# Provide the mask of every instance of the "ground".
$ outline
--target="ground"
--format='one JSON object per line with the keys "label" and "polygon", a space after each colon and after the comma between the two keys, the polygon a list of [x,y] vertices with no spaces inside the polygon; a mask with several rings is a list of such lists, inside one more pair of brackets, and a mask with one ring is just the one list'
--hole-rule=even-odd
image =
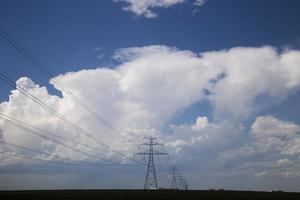
{"label": "ground", "polygon": [[127,200],[160,199],[166,200],[170,199],[174,200],[178,199],[187,200],[199,199],[206,200],[215,200],[219,199],[226,200],[226,199],[235,200],[277,200],[281,199],[284,200],[300,200],[300,193],[291,193],[276,191],[278,192],[262,192],[240,191],[227,191],[213,190],[207,191],[201,190],[178,191],[166,190],[153,190],[149,191],[137,190],[48,190],[46,191],[0,191],[0,199],[7,200],[19,200],[23,199],[38,200],[50,200],[54,199],[61,200],[91,200],[95,199],[108,200],[114,199],[123,200]]}

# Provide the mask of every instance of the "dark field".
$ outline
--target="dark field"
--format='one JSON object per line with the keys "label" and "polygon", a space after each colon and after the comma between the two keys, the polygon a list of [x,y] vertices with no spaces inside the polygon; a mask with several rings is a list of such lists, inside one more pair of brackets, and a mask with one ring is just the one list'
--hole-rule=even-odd
{"label": "dark field", "polygon": [[117,199],[132,200],[155,199],[160,199],[164,200],[167,199],[174,200],[178,199],[187,200],[199,199],[204,200],[224,200],[228,199],[233,200],[274,200],[300,200],[300,193],[274,192],[259,192],[237,191],[199,191],[194,190],[184,191],[160,190],[145,191],[141,190],[50,190],[46,191],[0,191],[0,199],[3,200],[17,199],[40,200],[46,200],[50,199],[63,200],[65,199],[70,200],[93,200],[95,199],[100,200]]}

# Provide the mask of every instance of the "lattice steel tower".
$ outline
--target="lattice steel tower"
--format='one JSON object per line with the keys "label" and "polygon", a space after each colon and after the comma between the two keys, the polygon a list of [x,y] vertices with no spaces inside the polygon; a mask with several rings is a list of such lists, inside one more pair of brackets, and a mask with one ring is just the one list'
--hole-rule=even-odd
{"label": "lattice steel tower", "polygon": [[178,189],[177,173],[178,169],[174,167],[172,167],[168,170],[170,171],[169,173],[172,177],[171,185],[171,189]]}
{"label": "lattice steel tower", "polygon": [[[145,139],[149,140],[149,142],[147,143],[140,144],[139,149],[141,149],[140,147],[144,145],[149,146],[149,149],[146,150],[142,152],[135,153],[135,155],[144,155],[144,160],[148,155],[148,164],[145,182],[144,187],[144,189],[158,189],[158,185],[156,173],[155,168],[154,159],[154,155],[157,155],[159,158],[159,155],[168,155],[168,153],[165,153],[164,150],[164,145],[156,142],[156,139],[158,138],[152,137],[146,137]],[[163,150],[162,152],[154,149],[154,146],[162,146]]]}
{"label": "lattice steel tower", "polygon": [[184,177],[183,176],[176,167],[175,168],[174,166],[169,169],[169,173],[168,173],[171,177],[172,178],[171,183],[171,189],[176,190],[188,190],[188,184]]}

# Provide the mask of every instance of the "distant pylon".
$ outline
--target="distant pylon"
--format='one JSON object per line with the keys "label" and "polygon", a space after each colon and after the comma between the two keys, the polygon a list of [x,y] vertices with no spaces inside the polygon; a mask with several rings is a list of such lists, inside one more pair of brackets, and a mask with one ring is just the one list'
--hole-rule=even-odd
{"label": "distant pylon", "polygon": [[144,160],[146,155],[147,157],[148,155],[148,165],[147,169],[145,182],[144,187],[144,189],[158,189],[158,186],[156,174],[154,160],[154,155],[158,155],[156,156],[163,155],[168,155],[168,153],[162,152],[159,151],[154,149],[154,146],[160,146],[164,147],[163,144],[162,144],[155,142],[156,138],[154,137],[146,137],[145,139],[149,140],[149,142],[147,143],[140,144],[140,146],[145,145],[149,146],[149,149],[142,152],[135,153],[135,155],[144,155]]}
{"label": "distant pylon", "polygon": [[178,180],[179,184],[179,189],[184,190],[188,190],[188,184],[186,180],[182,177],[182,176],[181,174]]}
{"label": "distant pylon", "polygon": [[172,167],[171,167],[169,171],[171,171],[169,173],[172,177],[171,185],[171,189],[178,189],[177,178],[176,176],[178,169],[177,170],[174,166]]}
{"label": "distant pylon", "polygon": [[170,174],[172,179],[171,182],[171,189],[176,190],[188,190],[188,184],[187,182],[177,168],[173,166],[169,170],[169,176]]}

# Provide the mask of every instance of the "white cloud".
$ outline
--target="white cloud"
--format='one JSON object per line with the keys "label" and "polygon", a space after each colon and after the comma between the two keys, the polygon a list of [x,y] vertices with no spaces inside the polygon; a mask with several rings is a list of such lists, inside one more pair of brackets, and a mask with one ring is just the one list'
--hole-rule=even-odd
{"label": "white cloud", "polygon": [[196,6],[203,6],[205,4],[205,0],[195,0],[193,4]]}
{"label": "white cloud", "polygon": [[[123,6],[123,10],[132,12],[138,16],[142,16],[148,18],[153,18],[157,17],[157,15],[154,11],[153,13],[153,9],[158,8],[169,8],[169,7],[185,3],[185,2],[189,2],[186,0],[114,0],[114,2],[123,2],[127,5],[124,7]],[[204,0],[197,0],[193,2],[193,5],[198,6],[202,6],[205,2]]]}
{"label": "white cloud", "polygon": [[103,50],[102,47],[98,46],[99,47],[95,47],[94,50],[97,51],[102,51]]}
{"label": "white cloud", "polygon": [[98,54],[97,57],[98,58],[100,59],[104,57],[104,54]]}
{"label": "white cloud", "polygon": [[300,126],[292,122],[282,121],[272,116],[259,116],[252,125],[250,135],[240,147],[226,151],[220,152],[220,159],[229,163],[236,163],[234,168],[231,170],[242,171],[245,173],[253,173],[257,176],[276,176],[291,177],[300,176],[299,169],[300,163],[299,159],[300,151],[300,136],[299,134]]}
{"label": "white cloud", "polygon": [[280,166],[285,166],[293,163],[287,159],[281,159],[277,161],[277,164]]}
{"label": "white cloud", "polygon": [[258,172],[254,174],[256,177],[261,177],[266,175],[268,173],[264,171],[262,172]]}
{"label": "white cloud", "polygon": [[295,136],[295,133],[300,132],[300,127],[296,124],[295,123],[282,121],[272,116],[259,116],[261,117],[257,117],[251,128],[253,133],[256,137],[273,136],[279,136],[286,137],[290,138]]}
{"label": "white cloud", "polygon": [[300,126],[294,123],[290,122],[282,121],[272,116],[258,116],[251,127],[251,137],[248,141],[244,146],[240,148],[239,153],[244,154],[244,153],[250,156],[255,156],[260,155],[262,156],[266,154],[271,154],[275,155],[276,154],[280,156],[300,156],[300,138],[299,134]]}
{"label": "white cloud", "polygon": [[[153,46],[127,48],[116,51],[114,57],[121,63],[113,69],[100,68],[62,74],[55,78],[61,82],[115,128],[120,131],[125,139],[115,134],[72,101],[63,91],[61,97],[49,94],[46,88],[33,83],[29,78],[23,77],[19,79],[17,83],[63,115],[90,132],[113,148],[130,154],[137,150],[135,144],[142,141],[144,135],[150,134],[159,136],[181,158],[188,159],[187,154],[200,157],[210,163],[208,157],[213,157],[217,158],[221,151],[225,154],[219,157],[226,160],[243,155],[249,157],[259,155],[276,155],[276,161],[282,159],[289,159],[294,167],[297,163],[290,156],[299,156],[300,148],[300,141],[296,133],[300,127],[292,122],[285,122],[270,116],[258,117],[252,126],[250,134],[246,134],[242,125],[237,121],[233,121],[231,115],[235,119],[251,115],[253,110],[260,110],[273,99],[279,101],[298,89],[300,84],[298,80],[299,74],[300,53],[296,51],[286,51],[280,53],[272,47],[264,47],[254,48],[238,47],[227,50],[214,51],[197,54],[191,51],[157,45]],[[16,118],[34,126],[71,138],[82,143],[95,144],[91,139],[67,127],[58,119],[21,94],[16,90],[12,90],[9,100],[0,104],[0,112]],[[78,154],[57,145],[26,134],[0,120],[0,126],[5,141],[43,150],[56,155],[66,156],[78,159],[86,159]],[[175,113],[203,100],[208,100],[213,106],[215,113],[215,118],[210,121],[204,116],[197,118],[194,124],[175,125],[171,126],[173,134],[165,135],[159,131]],[[117,160],[117,155],[99,148],[98,154]],[[51,79],[50,83],[60,91],[58,86]]]}
{"label": "white cloud", "polygon": [[97,47],[94,48],[94,49],[98,54],[96,57],[99,59],[103,58],[105,55],[103,52],[103,48],[99,46]]}
{"label": "white cloud", "polygon": [[[212,85],[210,89],[211,94],[211,99],[215,105],[216,113],[222,114],[231,113],[239,117],[246,117],[253,111],[261,109],[262,102],[269,102],[265,104],[270,105],[284,98],[292,92],[299,89],[299,82],[296,81],[296,77],[300,74],[299,62],[300,52],[288,51],[279,54],[274,48],[267,46],[259,48],[249,48],[239,47],[224,51],[203,53],[202,58],[208,65],[224,72],[224,76],[216,80],[216,83]],[[292,75],[291,70],[294,74]]]}
{"label": "white cloud", "polygon": [[214,156],[219,152],[227,148],[231,148],[237,145],[244,135],[243,131],[238,126],[231,122],[226,120],[218,121],[220,122],[209,123],[207,117],[198,117],[194,124],[186,124],[177,126],[175,125],[171,125],[172,133],[173,133],[171,137],[167,138],[166,146],[174,149],[177,154],[180,152],[184,159],[188,154],[191,157],[209,157],[210,159]]}
{"label": "white cloud", "polygon": [[209,126],[209,123],[207,117],[199,117],[196,119],[196,123],[192,126],[192,129],[196,130],[200,130]]}
{"label": "white cloud", "polygon": [[[149,70],[161,70],[165,73],[171,73],[169,76],[169,82],[173,79],[175,79],[183,84],[179,78],[190,76],[190,77],[184,88],[189,88],[184,93],[191,92],[190,96],[199,95],[195,98],[199,101],[204,98],[208,98],[215,105],[215,114],[222,115],[230,114],[238,118],[247,116],[264,106],[268,106],[279,101],[287,96],[291,93],[298,90],[300,85],[297,78],[300,73],[299,63],[300,53],[297,51],[287,51],[280,53],[272,47],[267,46],[258,48],[254,48],[238,47],[227,50],[208,52],[203,53],[198,56],[190,51],[181,51],[175,48],[171,48],[164,46],[146,46],[148,47],[120,49],[114,57],[124,63],[124,66],[134,66],[140,72],[147,68],[152,68]],[[166,80],[167,77],[160,74],[153,79],[150,73],[142,81],[147,84],[142,87],[160,83],[157,79]],[[132,73],[125,78],[130,80],[135,87],[142,86],[137,82],[140,78],[135,78]],[[211,94],[207,97],[202,92],[205,88]],[[152,60],[156,65],[151,64]],[[148,79],[153,82],[147,82]],[[141,65],[145,67],[137,67]],[[148,72],[147,70],[142,72]]]}
{"label": "white cloud", "polygon": [[255,138],[255,142],[254,144],[257,148],[256,152],[268,152],[272,151],[280,154],[281,155],[291,155],[300,156],[300,139],[299,134],[300,130],[300,126],[294,123],[290,122],[282,121],[272,116],[260,116],[262,117],[257,117],[251,128],[253,135]]}

